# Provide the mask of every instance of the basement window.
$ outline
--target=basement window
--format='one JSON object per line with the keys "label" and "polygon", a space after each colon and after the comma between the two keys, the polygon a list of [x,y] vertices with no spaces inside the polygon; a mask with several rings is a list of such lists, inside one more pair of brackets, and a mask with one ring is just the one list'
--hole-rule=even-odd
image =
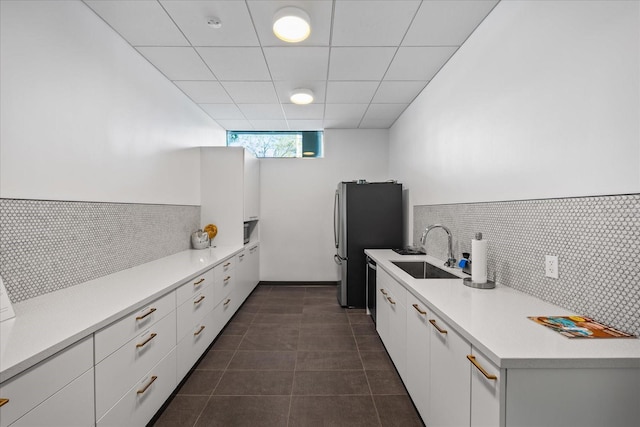
{"label": "basement window", "polygon": [[227,131],[227,146],[240,146],[245,148],[259,158],[314,158],[323,157],[323,131]]}

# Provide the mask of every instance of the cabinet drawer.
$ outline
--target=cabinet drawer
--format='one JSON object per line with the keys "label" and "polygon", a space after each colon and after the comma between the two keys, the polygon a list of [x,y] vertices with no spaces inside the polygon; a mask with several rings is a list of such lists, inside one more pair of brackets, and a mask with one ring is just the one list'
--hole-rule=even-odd
{"label": "cabinet drawer", "polygon": [[393,301],[403,306],[406,306],[407,293],[406,289],[391,276],[388,274],[384,274],[382,284],[381,282],[381,287],[392,294],[393,294]]}
{"label": "cabinet drawer", "polygon": [[216,326],[220,330],[223,328],[233,315],[239,306],[235,293],[236,292],[231,291],[214,309],[214,319]]}
{"label": "cabinet drawer", "polygon": [[222,279],[230,272],[235,269],[235,262],[234,258],[229,258],[221,263],[214,267],[214,282]]}
{"label": "cabinet drawer", "polygon": [[31,411],[14,423],[11,427],[55,427],[90,426],[94,425],[94,401],[93,397],[94,387],[94,370],[90,369]]}
{"label": "cabinet drawer", "polygon": [[93,364],[93,339],[90,337],[65,349],[23,373],[0,385],[0,398],[9,399],[7,403],[0,408],[0,426],[5,427],[21,417],[91,368]]}
{"label": "cabinet drawer", "polygon": [[104,415],[132,385],[132,381],[139,378],[173,349],[176,343],[176,318],[174,310],[162,319],[132,339],[114,353],[95,366],[96,394],[96,415],[98,419]]}
{"label": "cabinet drawer", "polygon": [[227,298],[231,290],[234,286],[235,280],[235,276],[234,278],[235,271],[227,271],[222,278],[214,280],[214,289],[213,294],[214,306],[216,306],[222,301]]}
{"label": "cabinet drawer", "polygon": [[177,385],[176,378],[176,354],[174,349],[144,375],[138,378],[134,386],[130,388],[111,410],[98,420],[97,427],[145,426],[166,400]]}
{"label": "cabinet drawer", "polygon": [[213,312],[209,312],[198,322],[193,327],[189,329],[185,336],[177,343],[177,364],[178,370],[177,375],[180,380],[184,377],[215,338],[220,329],[215,328],[214,317]]}
{"label": "cabinet drawer", "polygon": [[208,286],[203,291],[196,294],[179,306],[177,310],[177,336],[179,341],[186,334],[209,312],[213,309],[214,305],[213,290],[213,286]]}
{"label": "cabinet drawer", "polygon": [[177,289],[177,306],[183,303],[197,294],[203,292],[205,288],[213,285],[214,279],[214,274],[213,269],[207,271],[201,275],[197,277],[192,279]]}
{"label": "cabinet drawer", "polygon": [[112,324],[95,333],[95,362],[96,364],[115,351],[127,342],[154,324],[175,309],[175,291],[166,295],[131,314],[126,316]]}
{"label": "cabinet drawer", "polygon": [[472,347],[472,353],[466,357],[475,365],[471,367],[471,418],[473,426],[486,427],[500,427],[500,402],[501,376],[499,368],[495,365],[480,352]]}

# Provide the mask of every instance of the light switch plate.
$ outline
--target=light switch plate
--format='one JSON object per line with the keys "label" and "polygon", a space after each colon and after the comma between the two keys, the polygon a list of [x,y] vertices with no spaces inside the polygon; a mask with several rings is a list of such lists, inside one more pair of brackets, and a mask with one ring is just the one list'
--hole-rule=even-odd
{"label": "light switch plate", "polygon": [[551,278],[558,279],[558,257],[551,255],[545,255],[545,276]]}

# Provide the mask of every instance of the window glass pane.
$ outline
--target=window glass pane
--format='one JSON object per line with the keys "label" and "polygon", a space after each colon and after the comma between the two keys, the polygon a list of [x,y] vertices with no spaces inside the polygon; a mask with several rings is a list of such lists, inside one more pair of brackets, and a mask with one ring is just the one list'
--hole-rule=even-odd
{"label": "window glass pane", "polygon": [[227,131],[227,146],[241,146],[252,152],[257,157],[289,157],[293,158],[308,157],[322,157],[323,136],[321,131]]}

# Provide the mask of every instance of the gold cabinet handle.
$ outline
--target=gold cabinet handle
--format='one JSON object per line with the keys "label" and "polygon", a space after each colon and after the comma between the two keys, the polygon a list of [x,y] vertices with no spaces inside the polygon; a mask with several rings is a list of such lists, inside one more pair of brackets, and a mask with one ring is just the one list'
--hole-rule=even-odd
{"label": "gold cabinet handle", "polygon": [[224,306],[225,304],[225,306],[229,304],[231,300],[229,299],[227,299],[223,304]]}
{"label": "gold cabinet handle", "polygon": [[0,407],[4,406],[6,404],[10,401],[10,399],[4,398],[0,398]]}
{"label": "gold cabinet handle", "polygon": [[198,331],[194,332],[194,336],[198,336],[205,328],[204,324],[203,326],[202,324]]}
{"label": "gold cabinet handle", "polygon": [[142,315],[136,317],[137,322],[138,321],[143,319],[155,312],[158,309],[154,308],[150,308],[148,312]]}
{"label": "gold cabinet handle", "polygon": [[150,381],[141,389],[139,390],[137,390],[137,394],[141,394],[145,393],[148,388],[153,384],[158,377],[156,376],[152,376]]}
{"label": "gold cabinet handle", "polygon": [[492,380],[497,380],[497,376],[495,375],[489,374],[477,361],[474,355],[467,355],[466,357],[487,379]]}
{"label": "gold cabinet handle", "polygon": [[437,324],[435,319],[429,319],[429,321],[436,329],[439,333],[443,334],[447,334],[448,332],[449,331],[440,328]]}
{"label": "gold cabinet handle", "polygon": [[380,289],[380,291],[383,295],[387,296],[388,295],[386,291],[384,289]]}
{"label": "gold cabinet handle", "polygon": [[231,279],[231,276],[228,276],[222,281],[227,282]]}
{"label": "gold cabinet handle", "polygon": [[412,304],[412,305],[416,311],[417,310],[421,315],[425,315],[427,314],[426,311],[423,311],[419,308],[418,304]]}
{"label": "gold cabinet handle", "polygon": [[196,286],[200,284],[205,281],[205,278],[201,278],[201,279],[195,282],[194,281],[194,286]]}
{"label": "gold cabinet handle", "polygon": [[205,296],[203,295],[201,295],[200,298],[195,301],[194,300],[194,304],[198,304],[204,300],[205,298]]}
{"label": "gold cabinet handle", "polygon": [[156,333],[152,333],[148,338],[141,343],[136,344],[136,348],[140,348],[144,346],[157,336],[157,334]]}
{"label": "gold cabinet handle", "polygon": [[226,263],[222,266],[225,267],[225,268],[231,265],[231,263],[229,262]]}
{"label": "gold cabinet handle", "polygon": [[390,298],[392,297],[387,296],[387,299],[390,303],[394,305],[397,304]]}

